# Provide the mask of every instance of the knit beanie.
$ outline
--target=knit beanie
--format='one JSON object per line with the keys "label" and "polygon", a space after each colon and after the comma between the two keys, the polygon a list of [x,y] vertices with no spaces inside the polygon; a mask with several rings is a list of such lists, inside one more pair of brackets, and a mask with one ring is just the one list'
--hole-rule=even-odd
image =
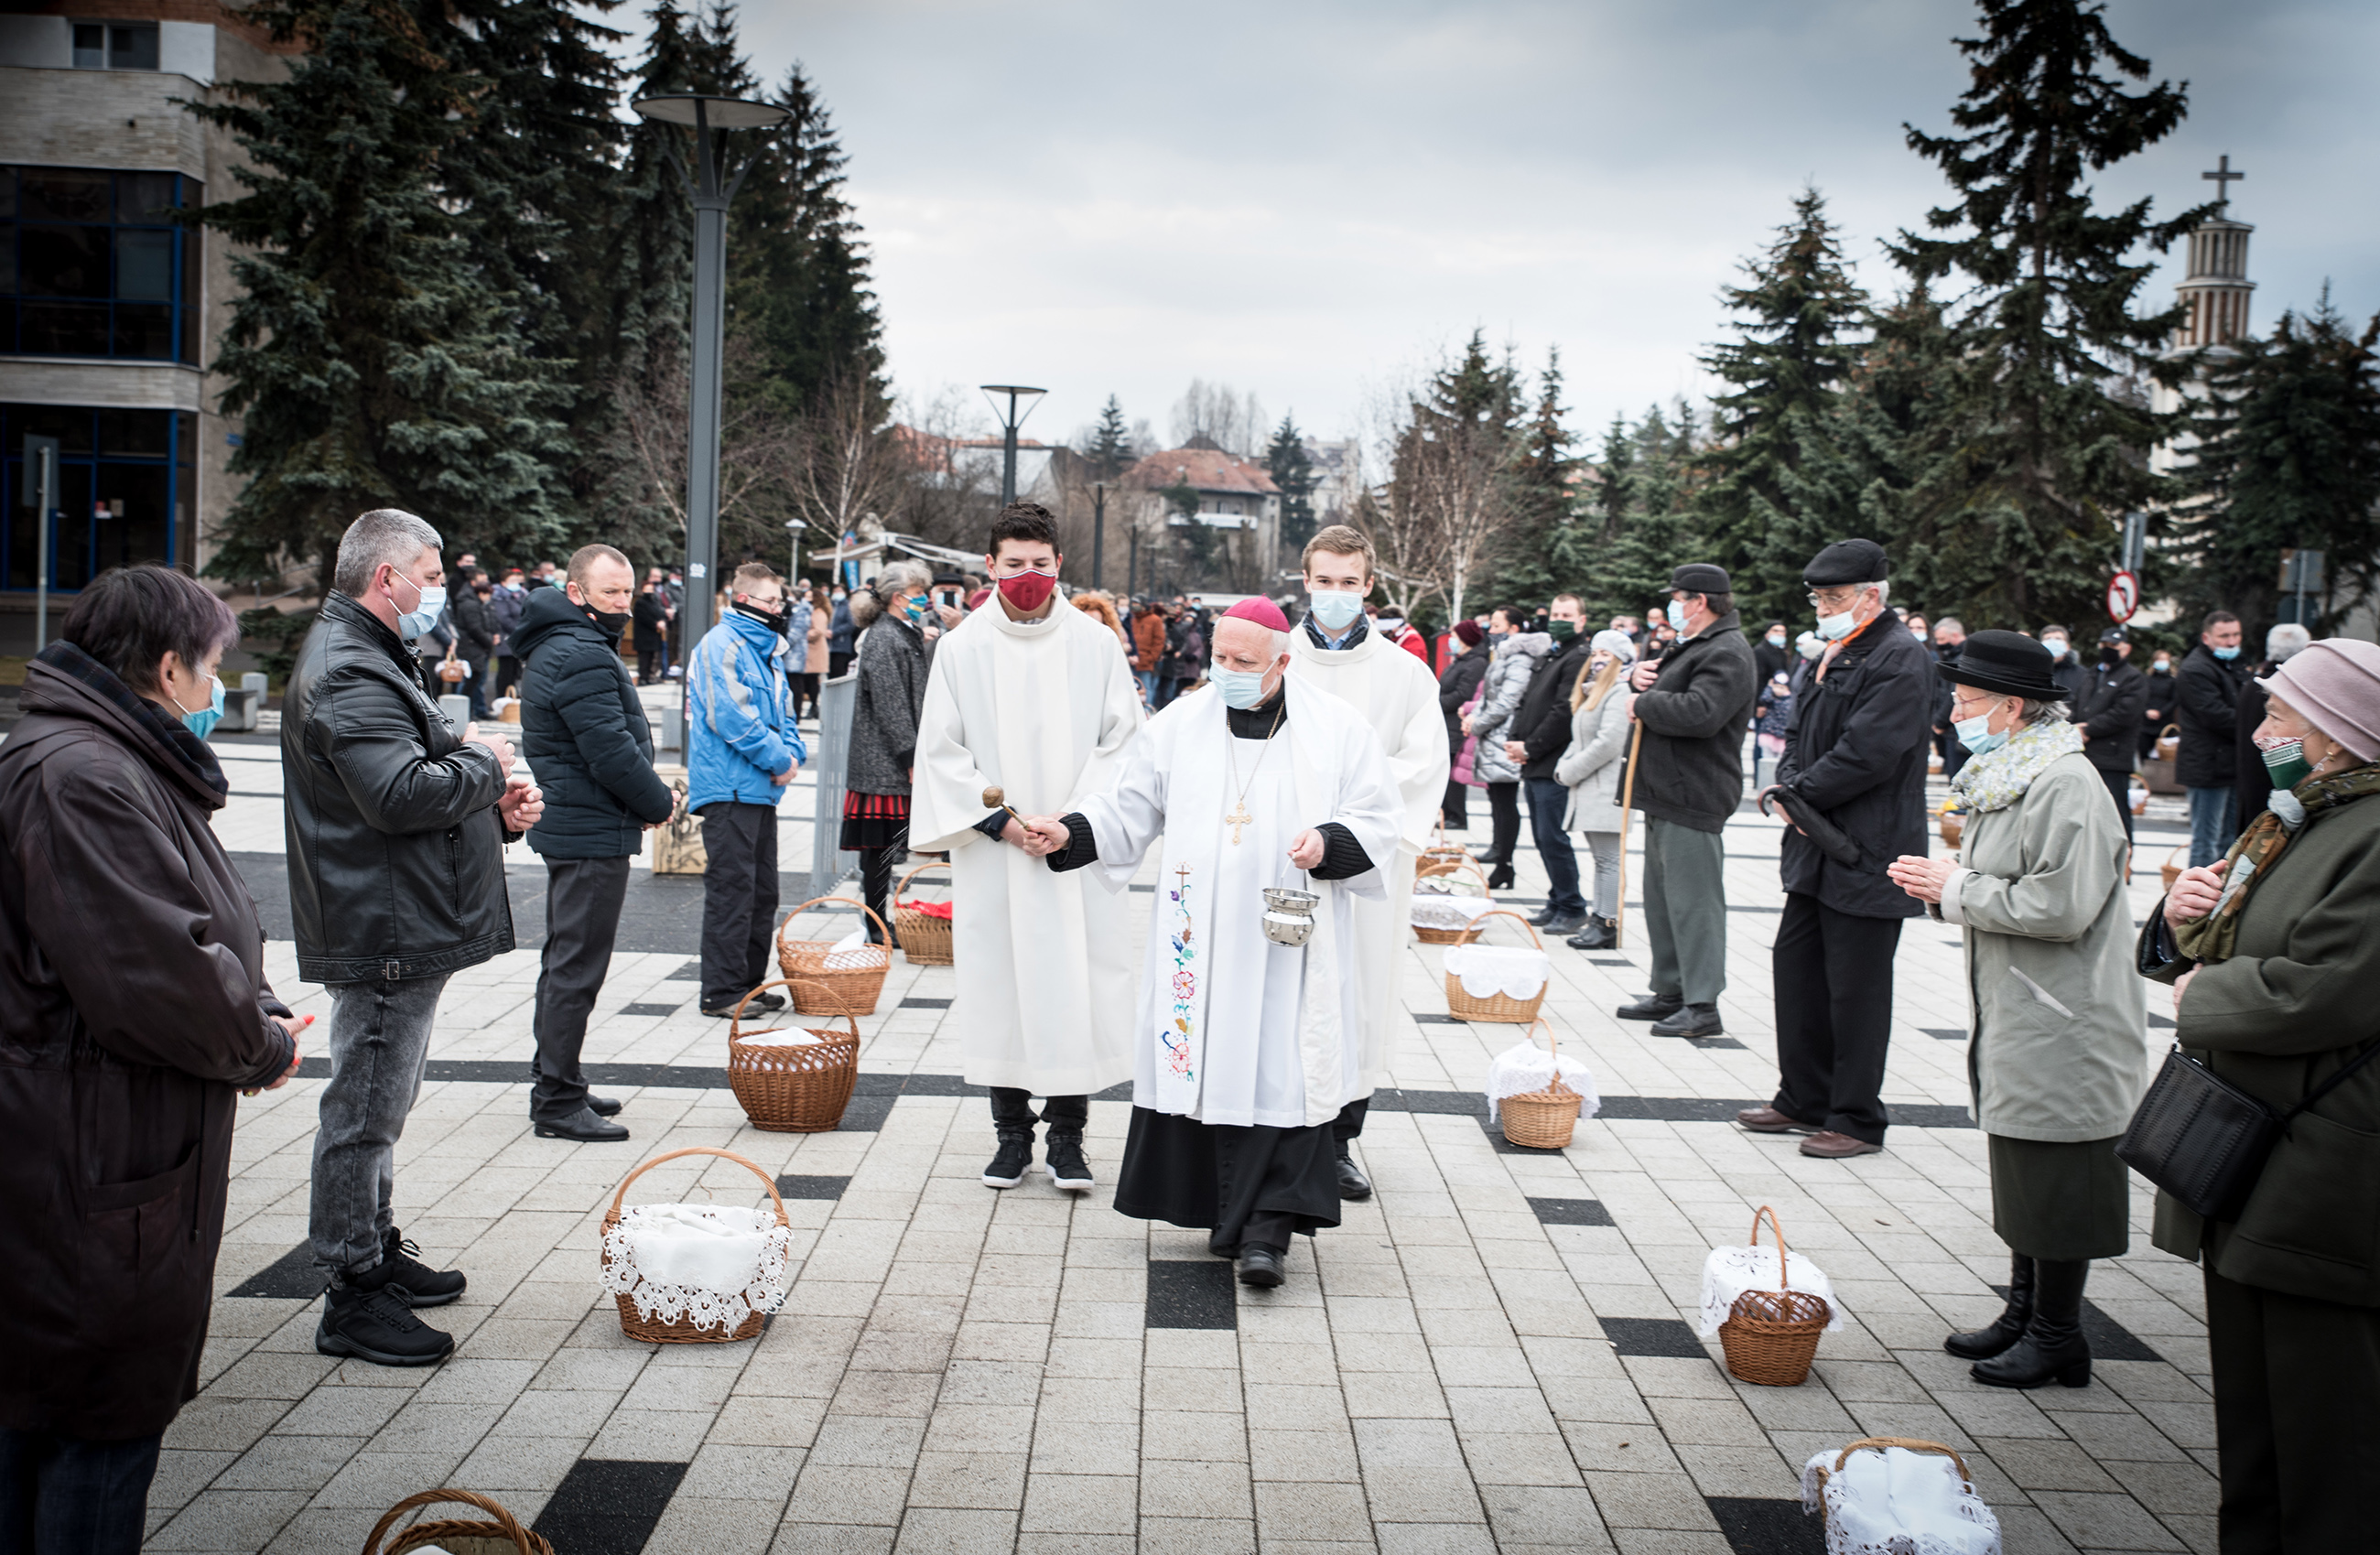
{"label": "knit beanie", "polygon": [[1485,633],[1475,621],[1464,620],[1456,623],[1452,628],[1453,635],[1465,648],[1475,647],[1482,639]]}
{"label": "knit beanie", "polygon": [[1625,634],[1612,628],[1596,633],[1590,643],[1590,652],[1609,652],[1625,661],[1633,662],[1637,652],[1634,642]]}
{"label": "knit beanie", "polygon": [[2336,638],[2315,641],[2293,655],[2260,685],[2304,716],[2321,733],[2343,746],[2362,762],[2380,759],[2380,645],[2356,639]]}

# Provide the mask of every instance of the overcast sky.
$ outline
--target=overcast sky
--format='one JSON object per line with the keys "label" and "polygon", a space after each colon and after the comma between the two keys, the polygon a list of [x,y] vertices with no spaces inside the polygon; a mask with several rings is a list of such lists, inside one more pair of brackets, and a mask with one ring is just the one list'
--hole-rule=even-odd
{"label": "overcast sky", "polygon": [[[1599,0],[1210,0],[1196,7],[1059,0],[745,0],[742,32],[757,68],[772,81],[799,58],[828,104],[850,158],[850,190],[871,247],[892,373],[904,395],[1002,381],[1050,388],[1026,432],[1061,440],[1091,419],[1110,391],[1163,437],[1171,407],[1193,377],[1231,384],[1324,437],[1357,431],[1367,405],[1479,327],[1533,368],[1560,347],[1578,430],[1707,385],[1694,358],[1722,328],[1718,289],[1782,219],[1803,179],[1824,190],[1868,285],[1894,285],[1876,241],[1945,197],[1947,186],[1902,143],[1903,120],[1940,133],[1966,77],[1950,36],[1973,30],[1973,6],[1955,0],[1677,0],[1652,6]],[[2172,138],[2100,178],[2106,202],[2153,195],[2161,213],[2185,208],[2213,189],[2197,176],[2226,151],[2247,172],[2233,213],[2253,225],[2254,325],[2312,302],[2326,276],[2342,309],[2360,320],[2380,309],[2380,140],[2373,62],[2380,57],[2380,7],[2366,0],[2113,0],[2115,36],[2190,90],[2191,116]],[[2146,300],[2162,305],[2179,271],[2171,261]]]}

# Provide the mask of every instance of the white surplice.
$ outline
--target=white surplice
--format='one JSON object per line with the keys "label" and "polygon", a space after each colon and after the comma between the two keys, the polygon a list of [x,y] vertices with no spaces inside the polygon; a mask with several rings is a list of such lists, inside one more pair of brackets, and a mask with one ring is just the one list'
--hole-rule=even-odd
{"label": "white surplice", "polygon": [[1437,682],[1422,660],[1374,631],[1350,650],[1321,650],[1302,625],[1293,634],[1292,679],[1327,691],[1354,708],[1376,735],[1390,767],[1400,802],[1399,837],[1392,856],[1373,855],[1381,863],[1384,894],[1355,905],[1354,933],[1358,983],[1365,994],[1364,1087],[1355,1097],[1390,1081],[1386,1067],[1395,1040],[1412,1027],[1398,993],[1399,967],[1410,937],[1413,886],[1418,856],[1432,838],[1451,771],[1450,752]]}
{"label": "white surplice", "polygon": [[1041,622],[1013,622],[994,601],[943,636],[937,647],[918,730],[910,821],[912,849],[951,853],[956,998],[952,1011],[968,1083],[1021,1088],[1041,1096],[1088,1094],[1131,1075],[1130,1026],[1135,974],[1127,919],[1099,890],[1087,892],[1081,873],[1056,874],[1039,858],[971,829],[988,815],[982,791],[1001,786],[1008,805],[1025,816],[1065,815],[1114,778],[1120,754],[1136,742],[1144,722],[1135,684],[1113,631],[1061,601]]}
{"label": "white surplice", "polygon": [[[1370,1088],[1363,1074],[1365,1004],[1351,948],[1358,902],[1382,894],[1379,869],[1340,881],[1313,881],[1286,857],[1296,833],[1336,820],[1375,861],[1393,854],[1400,830],[1398,792],[1378,744],[1354,708],[1292,680],[1285,685],[1286,720],[1272,741],[1232,739],[1220,694],[1209,686],[1183,696],[1157,715],[1125,755],[1115,784],[1079,808],[1092,830],[1099,859],[1085,870],[1121,893],[1150,848],[1162,840],[1162,868],[1154,899],[1134,1032],[1135,1105],[1213,1124],[1300,1127],[1325,1123]],[[1279,946],[1262,935],[1263,889],[1282,885],[1318,893],[1316,930],[1305,947]],[[1224,819],[1235,812],[1253,817],[1236,829]]]}

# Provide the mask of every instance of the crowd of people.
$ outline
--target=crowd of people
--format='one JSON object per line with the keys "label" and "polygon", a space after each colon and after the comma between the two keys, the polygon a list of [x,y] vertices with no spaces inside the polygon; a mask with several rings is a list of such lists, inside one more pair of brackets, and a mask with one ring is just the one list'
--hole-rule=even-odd
{"label": "crowd of people", "polygon": [[[1088,1096],[1129,1080],[1134,1102],[1114,1200],[1122,1213],[1201,1229],[1248,1285],[1281,1284],[1292,1237],[1326,1231],[1373,1187],[1353,1150],[1406,1014],[1393,995],[1422,853],[1469,824],[1484,787],[1491,886],[1514,884],[1523,801],[1548,893],[1534,921],[1585,951],[1619,940],[1623,836],[1640,823],[1649,990],[1613,1012],[1667,1039],[1719,1036],[1729,930],[1724,830],[1751,804],[1779,818],[1783,909],[1770,947],[1779,1087],[1736,1123],[1834,1161],[1884,1149],[1895,949],[1914,917],[1961,930],[1969,988],[1969,1076],[2010,1281],[1997,1320],[1943,1340],[1983,1383],[2020,1389],[2091,1380],[2082,1307],[2091,1262],[2130,1251],[2129,1176],[2117,1147],[2148,1082],[2143,978],[2169,984],[2182,1053],[2288,1122],[2236,1219],[2204,1218],[2160,1193],[2154,1244],[2204,1266],[2228,1548],[2350,1548],[2373,1448],[2353,1426],[2380,1398],[2380,1300],[2369,1184],[2380,1179],[2380,1067],[2368,1007],[2380,795],[2380,646],[2275,626],[2252,674],[2235,615],[2209,614],[2180,660],[2109,628],[2086,664],[2064,627],[1977,630],[1895,607],[1884,549],[1857,538],[1827,545],[1802,569],[1814,626],[1745,633],[1723,567],[1686,561],[1656,612],[1595,626],[1574,593],[1453,622],[1441,651],[1381,605],[1370,540],[1327,527],[1300,557],[1305,608],[1067,594],[1055,520],[1024,502],[998,516],[977,577],[904,559],[821,589],[748,562],[726,578],[718,627],[676,656],[677,580],[601,544],[495,581],[414,515],[376,509],[352,523],[285,689],[280,735],[298,973],[330,990],[307,1238],[324,1283],[316,1349],[386,1367],[437,1364],[455,1342],[422,1314],[462,1296],[468,1275],[429,1264],[401,1229],[395,1160],[448,979],[515,947],[504,856],[524,842],[548,871],[527,1106],[537,1137],[596,1145],[631,1136],[579,1063],[644,833],[676,819],[638,683],[684,676],[689,811],[705,843],[699,1008],[722,1016],[766,981],[778,908],[777,822],[824,679],[853,686],[840,832],[879,921],[905,852],[948,858],[965,1077],[991,1093],[991,1189],[1042,1170],[1060,1189],[1089,1189]],[[188,574],[140,565],[94,578],[28,672],[23,717],[0,755],[0,1036],[15,1078],[0,1091],[0,1182],[19,1211],[0,1227],[0,1336],[19,1362],[0,1382],[0,1525],[66,1529],[70,1548],[135,1549],[163,1430],[197,1391],[238,1093],[286,1084],[307,1030],[264,979],[258,909],[207,821],[229,787],[208,743],[237,624]],[[2137,933],[2128,896],[2136,781],[2144,761],[2168,762],[2189,799],[2192,862]],[[496,688],[517,698],[519,741],[438,711],[456,661],[476,711]],[[1926,775],[1937,761],[1966,827],[1954,857],[1929,849]],[[1160,845],[1165,862],[1135,955],[1125,885]]]}

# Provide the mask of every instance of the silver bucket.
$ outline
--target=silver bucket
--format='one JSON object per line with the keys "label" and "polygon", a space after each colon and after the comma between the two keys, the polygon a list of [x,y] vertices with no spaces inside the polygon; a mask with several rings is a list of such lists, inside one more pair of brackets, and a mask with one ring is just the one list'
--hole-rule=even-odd
{"label": "silver bucket", "polygon": [[1289,888],[1269,888],[1262,893],[1267,906],[1261,920],[1263,931],[1268,939],[1276,943],[1294,947],[1304,946],[1311,939],[1315,927],[1314,911],[1320,899],[1318,893]]}

